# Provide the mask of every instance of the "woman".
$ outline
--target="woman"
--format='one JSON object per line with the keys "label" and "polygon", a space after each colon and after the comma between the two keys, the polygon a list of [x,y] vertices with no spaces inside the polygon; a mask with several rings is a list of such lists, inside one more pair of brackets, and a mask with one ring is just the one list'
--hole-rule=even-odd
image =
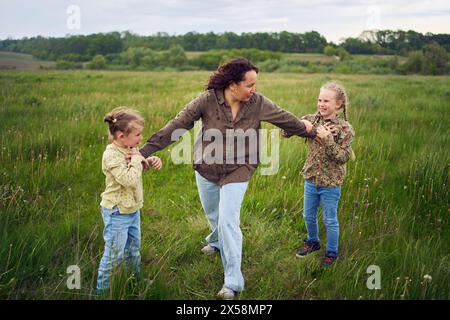
{"label": "woman", "polygon": [[[201,251],[206,254],[220,253],[224,269],[224,284],[217,297],[224,299],[234,299],[235,295],[244,289],[244,280],[241,272],[242,234],[240,228],[240,209],[249,180],[256,169],[259,161],[259,131],[261,121],[266,121],[283,129],[288,134],[315,139],[316,133],[309,121],[299,119],[289,112],[284,110],[256,91],[258,68],[245,59],[239,58],[223,64],[210,76],[207,88],[200,96],[192,101],[172,120],[163,128],[152,136],[140,151],[145,158],[173,143],[172,134],[176,129],[191,129],[197,120],[202,119],[202,131],[196,143],[195,151],[196,157],[200,148],[200,158],[195,160],[194,167],[200,200],[209,222],[212,231],[206,239],[208,243]],[[245,151],[230,143],[230,139],[223,139],[223,154],[214,154],[214,162],[202,151],[211,150],[211,143],[217,144],[217,135],[218,131],[228,138],[234,131],[233,142],[241,133],[256,132],[256,139],[245,140]],[[211,136],[211,132],[215,133],[214,142]],[[216,152],[222,148],[216,148]]]}

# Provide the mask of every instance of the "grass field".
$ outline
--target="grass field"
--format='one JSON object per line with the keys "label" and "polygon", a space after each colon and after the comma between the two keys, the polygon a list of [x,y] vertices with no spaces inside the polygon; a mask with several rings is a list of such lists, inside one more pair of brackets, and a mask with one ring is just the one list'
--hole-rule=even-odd
{"label": "grass field", "polygon": [[[259,77],[258,90],[281,106],[298,115],[315,112],[315,103],[319,88],[327,79],[338,79],[347,86],[351,103],[349,118],[356,131],[354,145],[356,160],[348,163],[348,175],[343,187],[339,210],[340,228],[340,260],[332,267],[324,270],[319,262],[323,252],[302,261],[295,254],[306,234],[302,218],[303,180],[299,173],[306,156],[304,139],[281,139],[280,169],[277,175],[263,176],[258,173],[251,180],[241,212],[241,225],[244,237],[242,270],[246,281],[246,290],[240,295],[241,299],[450,299],[449,205],[450,135],[450,77],[264,74]],[[58,72],[54,71],[24,72],[0,72],[0,182],[0,299],[91,299],[94,292],[97,269],[103,248],[101,215],[99,205],[104,179],[101,169],[101,155],[107,143],[107,129],[102,120],[105,113],[114,107],[124,105],[139,109],[147,121],[145,132],[146,138],[160,128],[201,91],[208,76],[207,72],[172,73],[140,72]],[[210,232],[198,196],[191,165],[173,165],[170,159],[170,147],[158,153],[165,164],[160,172],[147,172],[144,177],[145,203],[142,212],[142,281],[136,284],[123,272],[113,279],[110,299],[212,299],[222,284],[223,268],[219,257],[204,257],[200,251],[203,239]],[[77,264],[81,270],[81,290],[68,290],[66,268]],[[366,285],[371,264],[381,269],[381,290],[369,290]],[[320,238],[325,239],[324,225],[320,223]]]}

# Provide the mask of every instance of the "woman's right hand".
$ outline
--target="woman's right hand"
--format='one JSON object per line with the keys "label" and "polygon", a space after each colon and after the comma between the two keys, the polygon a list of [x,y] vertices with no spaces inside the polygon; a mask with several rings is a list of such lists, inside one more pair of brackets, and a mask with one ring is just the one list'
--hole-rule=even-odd
{"label": "woman's right hand", "polygon": [[303,119],[304,120],[300,120],[304,123],[306,130],[307,133],[310,133],[313,128],[313,126],[311,122],[307,120]]}

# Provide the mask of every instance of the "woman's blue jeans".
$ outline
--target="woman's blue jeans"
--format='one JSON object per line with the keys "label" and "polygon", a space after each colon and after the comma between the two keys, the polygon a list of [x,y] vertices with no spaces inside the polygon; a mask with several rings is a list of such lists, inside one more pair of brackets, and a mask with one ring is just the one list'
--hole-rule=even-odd
{"label": "woman's blue jeans", "polygon": [[195,172],[200,199],[210,225],[212,231],[205,239],[210,245],[219,249],[224,269],[224,286],[238,292],[244,290],[244,279],[241,271],[242,249],[242,235],[240,227],[240,208],[249,182],[230,183],[221,187],[218,185],[209,181],[202,177],[197,171]]}

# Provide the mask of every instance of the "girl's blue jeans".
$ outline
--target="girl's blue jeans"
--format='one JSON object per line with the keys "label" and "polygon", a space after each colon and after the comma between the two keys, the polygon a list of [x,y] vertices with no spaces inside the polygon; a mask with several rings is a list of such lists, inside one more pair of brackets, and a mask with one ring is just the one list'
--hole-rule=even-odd
{"label": "girl's blue jeans", "polygon": [[101,211],[104,223],[104,230],[103,234],[105,245],[98,272],[97,285],[97,290],[100,292],[109,288],[110,277],[113,269],[119,265],[125,258],[126,266],[131,265],[133,272],[139,278],[141,257],[140,252],[141,241],[140,218],[140,212],[139,210],[131,214],[121,214],[118,208],[108,209],[101,206]]}
{"label": "girl's blue jeans", "polygon": [[326,227],[327,235],[327,240],[326,251],[331,252],[338,253],[339,226],[337,213],[341,190],[341,186],[331,187],[320,187],[306,180],[304,186],[304,213],[303,215],[308,234],[308,240],[320,242],[317,219],[317,215],[320,204],[322,204],[323,214],[323,221]]}
{"label": "girl's blue jeans", "polygon": [[242,248],[242,235],[240,227],[240,208],[249,182],[230,183],[221,187],[203,177],[197,172],[195,172],[200,199],[210,225],[212,231],[205,239],[210,245],[219,249],[224,269],[224,286],[237,292],[244,290],[244,280],[241,270]]}

